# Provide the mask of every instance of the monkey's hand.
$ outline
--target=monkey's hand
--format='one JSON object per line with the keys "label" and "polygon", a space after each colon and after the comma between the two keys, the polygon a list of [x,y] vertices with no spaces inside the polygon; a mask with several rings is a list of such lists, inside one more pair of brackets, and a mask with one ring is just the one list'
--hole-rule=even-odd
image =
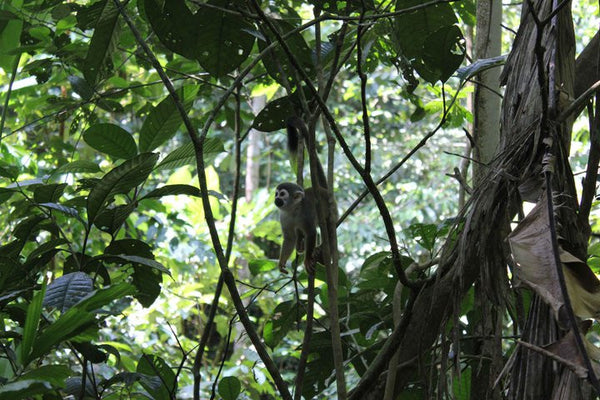
{"label": "monkey's hand", "polygon": [[313,257],[306,257],[305,260],[304,264],[307,272],[310,275],[315,275],[316,261]]}

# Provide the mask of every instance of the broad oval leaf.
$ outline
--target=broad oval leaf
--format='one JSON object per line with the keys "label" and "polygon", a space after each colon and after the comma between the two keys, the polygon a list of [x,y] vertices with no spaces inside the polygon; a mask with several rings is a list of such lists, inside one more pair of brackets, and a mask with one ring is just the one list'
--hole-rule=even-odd
{"label": "broad oval leaf", "polygon": [[125,193],[142,183],[148,176],[152,170],[158,158],[158,154],[152,153],[144,153],[126,161],[106,174],[94,187],[89,193],[87,201],[88,223],[91,225],[94,221],[98,213],[109,199],[117,193]]}
{"label": "broad oval leaf", "polygon": [[[156,169],[158,170],[179,168],[185,165],[194,164],[196,160],[195,155],[195,151],[193,143],[188,143],[171,152],[157,165]],[[216,138],[207,138],[204,143],[203,149],[205,165],[206,164],[210,163],[218,153],[224,152],[224,147],[222,141]]]}
{"label": "broad oval leaf", "polygon": [[80,272],[74,272],[62,276],[56,279],[49,284],[44,299],[44,306],[49,307],[54,307],[58,309],[63,313],[69,309],[74,305],[87,296],[93,291],[93,280],[86,273]]}
{"label": "broad oval leaf", "polygon": [[137,154],[137,147],[133,138],[129,132],[117,125],[108,123],[100,123],[91,126],[84,132],[83,137],[84,141],[91,147],[98,151],[106,154],[114,158],[129,159]]}
{"label": "broad oval leaf", "polygon": [[193,15],[183,0],[170,0],[166,1],[148,0],[143,0],[143,6],[144,10],[149,22],[162,44],[170,50],[189,59],[195,59],[197,53],[196,49],[197,43],[196,41],[198,26],[203,22],[200,14]]}
{"label": "broad oval leaf", "polygon": [[213,6],[209,5],[200,7],[196,14],[202,17],[197,39],[198,51],[197,58],[202,67],[211,75],[218,78],[227,74],[239,67],[242,62],[246,60],[254,44],[255,38],[248,32],[255,28],[240,15],[221,10],[235,9],[237,1],[217,2],[212,1]]}
{"label": "broad oval leaf", "polygon": [[[174,136],[182,122],[181,116],[171,96],[169,95],[150,111],[143,124],[140,133],[139,147],[142,152],[152,151]],[[177,94],[186,111],[190,109],[198,91],[199,86],[185,86],[177,90]]]}
{"label": "broad oval leaf", "polygon": [[[420,75],[430,83],[434,83],[438,80],[445,81],[458,67],[464,56],[464,37],[456,25],[458,20],[451,5],[447,3],[441,3],[409,13],[399,15],[395,17],[395,38],[397,48],[407,59],[411,60],[411,64]],[[421,0],[397,0],[396,5],[397,11],[422,4]]]}
{"label": "broad oval leaf", "polygon": [[292,94],[292,97],[286,96],[279,98],[268,103],[259,113],[255,118],[253,124],[253,128],[263,132],[273,132],[285,128],[285,122],[291,115],[295,115],[295,104],[298,104]]}
{"label": "broad oval leaf", "polygon": [[236,400],[241,392],[241,383],[236,377],[230,376],[229,377],[225,377],[220,380],[218,387],[219,395],[225,400]]}

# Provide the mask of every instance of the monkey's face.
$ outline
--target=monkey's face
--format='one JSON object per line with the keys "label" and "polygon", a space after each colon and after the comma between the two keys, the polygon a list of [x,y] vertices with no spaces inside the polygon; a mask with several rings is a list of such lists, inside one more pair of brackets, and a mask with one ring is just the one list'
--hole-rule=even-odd
{"label": "monkey's face", "polygon": [[279,185],[276,188],[274,204],[280,209],[285,209],[296,203],[300,202],[304,197],[304,190],[299,186],[295,184],[291,183],[283,183]]}

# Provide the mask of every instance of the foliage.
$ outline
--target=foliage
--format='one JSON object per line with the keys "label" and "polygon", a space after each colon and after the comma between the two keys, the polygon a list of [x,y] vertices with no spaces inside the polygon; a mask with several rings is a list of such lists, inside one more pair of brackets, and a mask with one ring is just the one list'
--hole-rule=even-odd
{"label": "foliage", "polygon": [[[354,387],[380,353],[395,326],[394,307],[410,304],[410,295],[397,284],[405,271],[413,282],[434,276],[443,240],[454,241],[457,230],[456,182],[439,178],[460,164],[465,135],[458,129],[473,119],[464,102],[469,90],[464,84],[480,71],[503,64],[503,57],[465,65],[465,27],[474,22],[474,2],[426,4],[420,1],[270,2],[260,5],[254,1],[114,0],[78,1],[18,0],[0,3],[0,85],[1,89],[0,156],[0,398],[183,398],[217,396],[224,399],[285,398],[263,353],[246,342],[247,317],[288,385],[294,383],[309,303],[308,277],[301,268],[291,278],[279,275],[275,262],[279,229],[268,192],[274,181],[294,179],[284,151],[284,135],[278,133],[291,113],[322,113],[325,134],[339,126],[334,166],[337,205],[348,214],[338,230],[341,259],[337,285],[342,344],[348,387]],[[323,266],[317,268],[315,294],[317,307],[303,386],[294,389],[308,398],[326,398],[336,392],[330,330],[328,278]],[[265,133],[261,146],[259,189],[246,199],[239,194],[242,163],[236,154],[249,145],[247,131],[253,128]],[[458,375],[444,369],[435,380],[450,379],[454,398],[468,398],[473,363]],[[456,320],[467,334],[476,334],[472,326],[479,320],[472,296],[465,299]],[[400,399],[428,394],[421,376],[414,375]],[[229,274],[234,275],[245,309],[235,308],[237,292],[219,293]],[[352,204],[369,183],[383,176],[370,196],[381,195],[380,203],[369,198],[356,206]],[[269,102],[260,110],[252,110],[253,101],[265,93]],[[401,246],[394,247],[389,232],[400,227]]]}

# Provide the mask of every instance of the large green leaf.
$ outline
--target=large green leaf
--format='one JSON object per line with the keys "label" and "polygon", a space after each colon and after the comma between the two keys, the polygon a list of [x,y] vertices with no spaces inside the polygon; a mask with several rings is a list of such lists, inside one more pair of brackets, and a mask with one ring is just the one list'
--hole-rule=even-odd
{"label": "large green leaf", "polygon": [[285,96],[274,100],[268,103],[259,113],[256,117],[253,123],[253,128],[263,132],[271,132],[285,128],[287,119],[291,116],[295,114],[296,105],[299,105],[297,96],[293,94],[292,96]]}
{"label": "large green leaf", "polygon": [[122,260],[126,263],[139,264],[155,269],[159,271],[168,274],[170,277],[171,273],[164,265],[153,259],[143,257],[135,255],[124,255],[121,254],[112,256],[118,258]]}
{"label": "large green leaf", "polygon": [[87,160],[77,160],[60,166],[51,173],[51,176],[54,176],[71,173],[96,173],[101,171],[97,163]]}
{"label": "large green leaf", "polygon": [[152,0],[144,0],[143,3],[145,13],[154,31],[163,45],[170,50],[183,56],[189,59],[196,59],[197,52],[196,48],[197,44],[196,40],[198,27],[202,21],[202,16],[197,14],[194,16],[185,4],[184,0],[170,0],[166,1]]}
{"label": "large green leaf", "polygon": [[29,355],[31,352],[34,344],[34,340],[39,324],[46,285],[44,282],[40,291],[37,291],[27,309],[26,317],[20,349],[20,358],[24,365],[28,364]]}
{"label": "large green leaf", "polygon": [[248,32],[254,29],[241,15],[220,10],[236,9],[240,5],[238,1],[211,1],[208,5],[200,7],[195,15],[202,15],[201,23],[199,27],[197,40],[198,48],[197,58],[202,67],[214,77],[222,77],[239,67],[247,58],[254,44],[255,37]]}
{"label": "large green leaf", "polygon": [[132,136],[129,132],[117,125],[108,123],[100,123],[91,126],[84,132],[83,137],[84,141],[91,147],[98,151],[109,155],[114,158],[129,159],[137,154],[137,146]]}
{"label": "large green leaf", "polygon": [[[269,54],[263,57],[262,61],[270,76],[283,86],[286,78],[290,84],[294,82],[295,74],[295,69],[289,61],[289,57],[281,47],[277,46],[274,50],[271,50]],[[297,32],[286,36],[285,42],[301,67],[302,67],[309,77],[314,78],[316,74],[316,69],[313,62],[312,51],[304,39],[300,32]],[[283,36],[294,29],[292,25],[283,20],[273,19],[272,22]],[[258,41],[259,48],[262,52],[269,44],[265,38]],[[270,42],[275,42],[278,40],[271,33],[268,37]]]}
{"label": "large green leaf", "polygon": [[[176,149],[170,153],[157,165],[156,169],[159,170],[179,168],[185,165],[195,164],[196,159],[195,156],[195,151],[193,143],[188,143]],[[204,160],[206,165],[211,162],[217,154],[223,152],[224,150],[223,144],[221,140],[216,138],[208,138],[204,141],[203,152],[205,157]]]}
{"label": "large green leaf", "polygon": [[174,185],[166,185],[162,187],[153,190],[141,198],[140,200],[151,198],[158,198],[171,195],[187,195],[197,197],[201,197],[200,189],[194,186],[182,184],[176,184]]}
{"label": "large green leaf", "polygon": [[0,387],[0,400],[26,399],[33,398],[35,396],[50,392],[53,389],[51,385],[45,381],[29,379],[27,380],[19,380],[14,382],[10,382]]}
{"label": "large green leaf", "polygon": [[231,376],[223,377],[220,381],[218,385],[218,390],[221,397],[225,400],[236,400],[241,392],[241,384],[238,378]]}
{"label": "large green leaf", "polygon": [[34,193],[34,201],[38,203],[55,202],[62,196],[67,185],[63,183],[58,184],[51,184],[41,185],[35,188]]}
{"label": "large green leaf", "polygon": [[[176,382],[176,378],[174,373],[167,363],[160,357],[153,355],[144,354],[138,361],[136,372],[146,375],[148,378],[140,380],[142,385],[152,396],[155,400],[170,400],[175,392]],[[154,377],[158,379],[147,379]]]}
{"label": "large green leaf", "polygon": [[54,346],[77,335],[84,329],[92,325],[95,321],[97,309],[113,301],[135,293],[135,288],[126,282],[106,288],[97,290],[94,294],[82,300],[64,313],[53,323],[44,330],[36,339],[29,360],[32,360],[44,355]]}
{"label": "large green leaf", "polygon": [[[465,52],[463,35],[456,25],[458,20],[450,4],[444,3],[427,7],[411,13],[401,14],[395,17],[395,43],[399,50],[406,59],[411,60],[412,65],[422,77],[431,83],[435,83],[438,79],[444,81],[460,66]],[[395,9],[399,10],[423,4],[421,0],[397,0]]]}
{"label": "large green leaf", "polygon": [[65,312],[93,291],[93,280],[86,274],[82,272],[74,272],[62,276],[51,282],[48,286],[44,300],[44,306],[49,307],[54,307],[58,309],[63,313]]}
{"label": "large green leaf", "polygon": [[[20,37],[23,27],[23,20],[19,18],[13,13],[5,13],[2,15],[6,18],[3,22],[3,28],[0,32],[0,67],[5,71],[12,71],[15,56],[13,54],[14,50],[18,48],[20,44]],[[10,9],[17,10],[22,7],[23,1],[21,0],[14,0],[7,4]],[[0,6],[1,11],[6,8],[4,1]]]}
{"label": "large green leaf", "polygon": [[116,194],[121,193],[125,193],[142,183],[148,176],[155,164],[158,158],[158,154],[150,153],[144,153],[124,162],[120,165],[109,172],[98,182],[90,192],[88,196],[87,203],[88,221],[91,226],[98,213],[109,199]]}
{"label": "large green leaf", "polygon": [[263,332],[263,337],[266,345],[274,349],[290,330],[294,328],[296,321],[303,316],[305,312],[303,308],[299,308],[297,302],[286,301],[276,306],[275,310],[273,312],[273,317],[266,322]]}
{"label": "large green leaf", "polygon": [[[139,147],[142,152],[152,151],[174,136],[182,121],[181,116],[171,96],[169,95],[150,111],[143,124],[140,133]],[[190,109],[198,91],[198,86],[185,86],[177,90],[177,94],[186,111]]]}
{"label": "large green leaf", "polygon": [[91,40],[83,67],[84,76],[89,83],[94,85],[104,69],[112,69],[112,64],[111,55],[115,48],[118,41],[119,23],[118,25],[119,11],[113,0],[103,0],[104,6],[99,18],[96,23],[93,35]]}

